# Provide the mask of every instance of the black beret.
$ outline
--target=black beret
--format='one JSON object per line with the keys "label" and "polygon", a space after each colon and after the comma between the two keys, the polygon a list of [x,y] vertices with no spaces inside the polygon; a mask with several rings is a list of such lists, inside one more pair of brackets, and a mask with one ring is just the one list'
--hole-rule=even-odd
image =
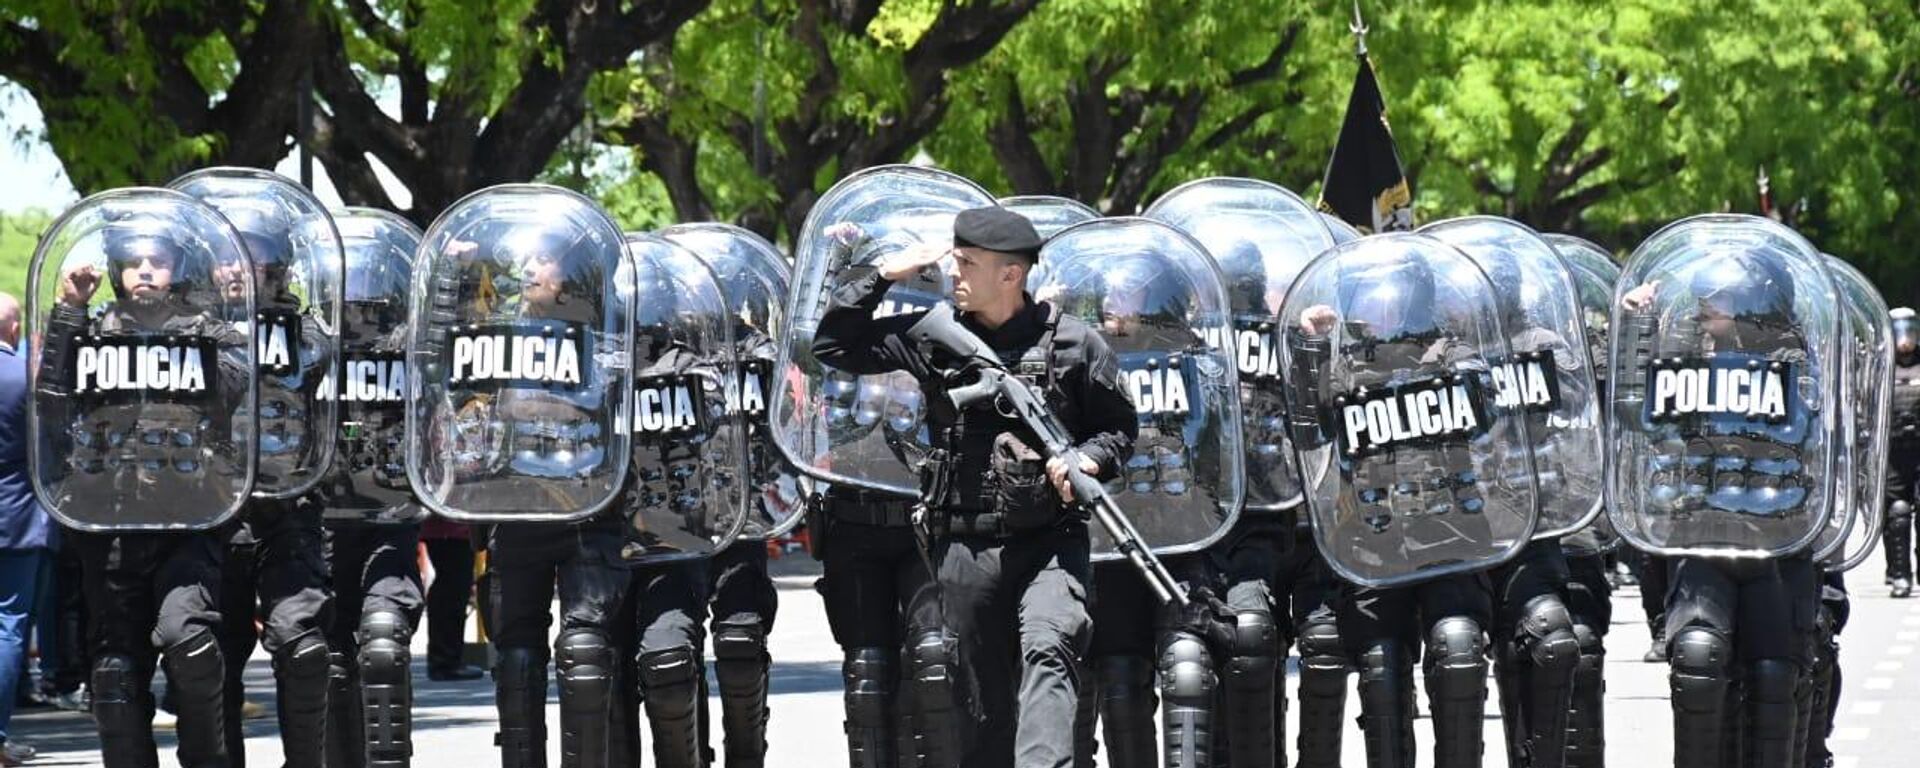
{"label": "black beret", "polygon": [[954,246],[959,247],[973,247],[1023,256],[1032,261],[1037,261],[1043,241],[1028,218],[998,205],[964,210],[956,218],[954,224]]}

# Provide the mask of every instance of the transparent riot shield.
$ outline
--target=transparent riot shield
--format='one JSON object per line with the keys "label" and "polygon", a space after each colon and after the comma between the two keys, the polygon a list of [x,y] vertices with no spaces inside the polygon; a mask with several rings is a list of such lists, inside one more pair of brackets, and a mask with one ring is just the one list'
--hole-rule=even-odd
{"label": "transparent riot shield", "polygon": [[1288,325],[1283,352],[1296,451],[1317,546],[1338,575],[1366,587],[1389,587],[1496,566],[1517,554],[1533,534],[1536,518],[1535,474],[1528,450],[1527,411],[1500,398],[1493,371],[1512,356],[1493,285],[1467,255],[1425,234],[1389,233],[1353,240],[1323,253],[1297,277],[1281,308]]}
{"label": "transparent riot shield", "polygon": [[[1201,245],[1172,227],[1143,218],[1119,217],[1089,221],[1057,233],[1041,251],[1041,263],[1051,265],[1047,276],[1030,275],[1029,288],[1036,299],[1049,302],[1098,331],[1117,357],[1121,381],[1136,408],[1139,429],[1131,457],[1118,479],[1108,484],[1109,492],[1156,552],[1172,554],[1202,549],[1226,533],[1244,502],[1243,426],[1228,323],[1230,311],[1218,271]],[[1094,532],[1095,559],[1120,558],[1103,530]]]}
{"label": "transparent riot shield", "polygon": [[739,375],[739,395],[732,411],[746,422],[746,448],[750,487],[747,519],[740,536],[751,543],[785,536],[804,518],[806,498],[811,494],[812,481],[796,470],[775,445],[768,420],[768,402],[774,386],[772,375],[779,341],[785,334],[784,303],[789,289],[790,271],[784,258],[772,244],[747,229],[715,222],[674,225],[659,231],[659,236],[698,255],[713,270],[725,299],[737,351],[735,358]]}
{"label": "transparent riot shield", "polygon": [[316,487],[324,506],[323,517],[331,523],[404,524],[421,520],[427,509],[415,500],[406,474],[406,346],[408,303],[414,257],[422,232],[407,220],[390,212],[369,208],[349,208],[332,214],[343,244],[342,321],[339,329],[340,377],[322,380],[320,395],[337,403],[340,423],[332,468]]}
{"label": "transparent riot shield", "polygon": [[450,206],[430,227],[415,258],[408,331],[407,475],[417,497],[437,514],[466,522],[571,521],[590,517],[614,501],[628,474],[630,434],[619,421],[632,394],[630,316],[615,309],[621,297],[617,276],[626,251],[619,228],[594,202],[576,193],[548,185],[512,184],[481,189]]}
{"label": "transparent riot shield", "polygon": [[71,206],[41,237],[30,268],[26,332],[32,378],[28,449],[33,487],[42,505],[65,526],[90,531],[209,529],[237,514],[253,489],[258,445],[254,439],[255,347],[228,319],[253,315],[253,272],[239,236],[216,210],[170,189],[135,188],[99,193]]}
{"label": "transparent riot shield", "polygon": [[1826,264],[1842,296],[1843,317],[1848,332],[1843,336],[1844,395],[1840,399],[1840,417],[1844,432],[1836,458],[1836,509],[1814,545],[1816,558],[1830,570],[1848,570],[1858,565],[1873,551],[1880,535],[1886,477],[1893,366],[1892,332],[1885,303],[1864,275],[1845,262],[1828,255]]}
{"label": "transparent riot shield", "polygon": [[[1562,235],[1543,235],[1570,267],[1569,272],[1579,299],[1589,358],[1593,365],[1596,396],[1605,404],[1608,391],[1606,379],[1610,312],[1615,284],[1620,270],[1600,248],[1578,238]],[[1615,549],[1619,541],[1608,516],[1601,513],[1586,527],[1569,534],[1562,539],[1563,547],[1571,554],[1600,554]],[[1597,412],[1604,419],[1608,409],[1601,407]],[[1612,461],[1609,454],[1603,460]]]}
{"label": "transparent riot shield", "polygon": [[1279,349],[1283,338],[1278,312],[1285,293],[1302,267],[1335,243],[1319,213],[1293,193],[1272,183],[1242,178],[1207,178],[1180,185],[1153,203],[1142,215],[1178,228],[1203,244],[1218,266],[1226,283],[1231,311],[1232,346],[1239,377],[1243,419],[1246,427],[1247,512],[1264,513],[1293,508],[1302,500],[1288,433]]}
{"label": "transparent riot shield", "polygon": [[1531,454],[1537,476],[1536,496],[1540,508],[1534,538],[1557,538],[1584,528],[1603,511],[1604,435],[1580,298],[1568,268],[1553,247],[1527,226],[1500,217],[1476,216],[1436,222],[1416,230],[1457,248],[1493,283],[1502,326],[1513,358],[1491,361],[1496,398],[1527,413],[1528,444],[1515,447]]}
{"label": "transparent riot shield", "polygon": [[1608,509],[1619,534],[1638,549],[1663,556],[1770,557],[1798,552],[1813,542],[1832,513],[1839,414],[1841,314],[1838,294],[1819,253],[1790,228],[1753,216],[1706,215],[1674,222],[1641,244],[1624,268],[1615,293],[1610,349]]}
{"label": "transparent riot shield", "polygon": [[250,316],[225,318],[241,331],[255,337],[260,368],[257,422],[260,448],[254,495],[271,499],[299,496],[318,482],[331,464],[339,420],[337,403],[318,394],[321,381],[339,376],[338,333],[341,315],[341,242],[330,215],[317,198],[293,180],[254,168],[218,167],[188,173],[168,185],[219,209],[241,236],[255,270],[255,309]]}
{"label": "transparent riot shield", "polygon": [[[840,180],[815,203],[797,239],[793,280],[785,305],[790,322],[775,364],[771,422],[778,446],[799,470],[822,481],[893,493],[907,499],[917,494],[916,462],[929,450],[924,401],[918,383],[908,374],[857,375],[824,366],[812,355],[812,344],[836,277],[847,266],[873,264],[896,252],[918,246],[951,247],[953,220],[961,210],[994,205],[994,199],[972,182],[948,172],[911,166],[893,165],[866,169]],[[928,309],[947,295],[948,273],[944,264],[891,286],[876,315],[886,316]]]}
{"label": "transparent riot shield", "polygon": [[620,419],[632,435],[629,501],[626,508],[633,546],[628,559],[651,561],[706,555],[734,541],[746,523],[748,495],[754,491],[748,472],[746,441],[751,422],[729,405],[740,400],[740,375],[730,307],[714,271],[694,253],[653,234],[631,233],[625,236],[630,259],[617,282],[625,292],[616,310],[631,317],[634,330],[631,411]]}
{"label": "transparent riot shield", "polygon": [[997,203],[1024,216],[1032,222],[1038,234],[1045,239],[1072,225],[1101,217],[1095,209],[1070,198],[1048,195],[1022,195],[1000,198]]}

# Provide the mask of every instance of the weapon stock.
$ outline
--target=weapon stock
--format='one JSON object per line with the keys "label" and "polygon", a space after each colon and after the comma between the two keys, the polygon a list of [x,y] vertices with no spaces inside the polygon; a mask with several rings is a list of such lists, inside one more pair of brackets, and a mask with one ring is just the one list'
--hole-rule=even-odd
{"label": "weapon stock", "polygon": [[1002,412],[1021,421],[1042,441],[1045,454],[1063,461],[1076,499],[1087,506],[1119,550],[1143,576],[1161,602],[1184,607],[1188,602],[1188,595],[1146,543],[1128,517],[1098,480],[1079,470],[1080,455],[1074,447],[1072,436],[1031,385],[1008,372],[993,350],[954,319],[951,306],[942,303],[914,325],[908,333],[916,342],[941,349],[965,361],[962,367],[977,371],[977,382],[948,390],[948,397],[958,409],[991,397]]}

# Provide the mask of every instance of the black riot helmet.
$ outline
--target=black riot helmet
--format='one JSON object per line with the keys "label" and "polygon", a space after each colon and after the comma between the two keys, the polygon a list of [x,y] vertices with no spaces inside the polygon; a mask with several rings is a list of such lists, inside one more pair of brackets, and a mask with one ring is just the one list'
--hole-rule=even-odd
{"label": "black riot helmet", "polygon": [[1256,243],[1244,240],[1235,243],[1222,253],[1215,255],[1222,274],[1226,277],[1229,305],[1238,308],[1264,308],[1268,306],[1268,282],[1264,253]]}
{"label": "black riot helmet", "polygon": [[1889,314],[1896,354],[1903,360],[1908,360],[1914,357],[1916,352],[1920,352],[1920,323],[1916,323],[1916,313],[1912,308],[1903,306],[1892,309]]}
{"label": "black riot helmet", "polygon": [[290,286],[290,272],[294,263],[293,241],[297,235],[292,217],[264,201],[230,200],[222,208],[222,212],[238,232],[247,251],[256,275],[256,294],[264,298],[282,295]]}
{"label": "black riot helmet", "polygon": [[122,275],[124,270],[147,260],[166,263],[170,273],[169,298],[177,300],[185,297],[196,284],[204,281],[204,277],[188,274],[200,266],[190,262],[188,250],[167,222],[139,219],[127,219],[110,224],[103,232],[101,245],[107,268],[107,280],[118,301],[130,301],[132,297]]}

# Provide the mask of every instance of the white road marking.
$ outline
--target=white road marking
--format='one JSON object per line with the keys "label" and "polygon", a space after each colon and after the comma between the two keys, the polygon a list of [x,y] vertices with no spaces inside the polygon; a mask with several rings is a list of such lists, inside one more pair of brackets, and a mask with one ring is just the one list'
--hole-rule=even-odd
{"label": "white road marking", "polygon": [[1878,672],[1894,672],[1898,671],[1904,666],[1903,662],[1897,661],[1883,661],[1875,664],[1874,670]]}
{"label": "white road marking", "polygon": [[1892,690],[1895,682],[1893,678],[1885,677],[1874,677],[1867,680],[1865,686],[1866,690]]}
{"label": "white road marking", "polygon": [[1886,649],[1886,653],[1891,656],[1904,656],[1909,655],[1913,652],[1914,646],[1903,644],[1890,646]]}
{"label": "white road marking", "polygon": [[1878,701],[1865,701],[1855,703],[1851,708],[1851,716],[1876,716],[1882,713],[1884,706],[1884,702]]}

